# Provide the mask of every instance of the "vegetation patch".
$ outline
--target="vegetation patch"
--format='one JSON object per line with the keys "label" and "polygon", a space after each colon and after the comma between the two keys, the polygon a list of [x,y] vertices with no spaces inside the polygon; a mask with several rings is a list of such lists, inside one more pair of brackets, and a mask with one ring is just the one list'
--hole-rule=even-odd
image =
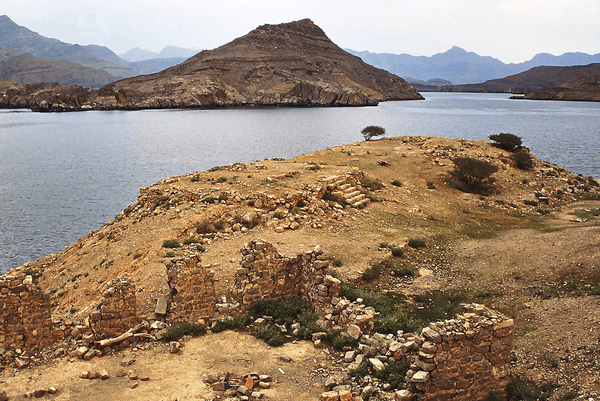
{"label": "vegetation patch", "polygon": [[507,387],[507,401],[515,401],[519,400],[528,401],[543,401],[547,400],[551,397],[553,392],[558,386],[552,382],[548,382],[540,384],[517,377],[512,377]]}
{"label": "vegetation patch", "polygon": [[514,152],[522,148],[522,138],[516,135],[509,133],[502,133],[498,134],[493,134],[488,137],[492,141],[492,145],[499,148],[512,152]]}
{"label": "vegetation patch", "polygon": [[384,383],[389,383],[393,389],[398,389],[405,381],[405,376],[410,367],[408,363],[404,361],[396,361],[392,359],[388,359],[384,362],[386,366],[384,370],[380,371],[375,370],[372,365],[368,360],[364,360],[357,368],[349,371],[349,375],[358,380],[367,376],[375,377]]}
{"label": "vegetation patch", "polygon": [[162,247],[167,248],[179,248],[181,245],[178,239],[171,239],[163,241],[162,246]]}
{"label": "vegetation patch", "polygon": [[187,335],[194,336],[199,336],[204,335],[207,331],[206,327],[203,325],[185,322],[179,324],[176,326],[169,328],[162,338],[164,342],[176,341]]}
{"label": "vegetation patch", "polygon": [[450,171],[450,175],[457,181],[452,183],[456,188],[464,192],[474,193],[486,195],[492,192],[494,179],[491,175],[498,171],[498,167],[490,163],[483,160],[467,157],[459,157],[452,160],[454,165],[454,169]]}

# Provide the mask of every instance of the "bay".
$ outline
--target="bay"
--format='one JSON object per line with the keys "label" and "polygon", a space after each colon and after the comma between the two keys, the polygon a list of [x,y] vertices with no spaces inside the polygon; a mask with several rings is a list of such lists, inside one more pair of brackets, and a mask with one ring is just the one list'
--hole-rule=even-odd
{"label": "bay", "polygon": [[240,161],[245,162],[276,157],[286,158],[328,147],[363,140],[359,130],[368,125],[380,125],[386,128],[387,136],[410,135],[441,136],[451,138],[486,139],[490,134],[508,132],[518,135],[537,157],[586,176],[600,177],[599,147],[600,143],[600,103],[516,101],[503,94],[475,94],[425,93],[426,101],[381,103],[378,107],[356,108],[293,108],[197,110],[152,110],[129,112],[122,111],[43,114],[26,111],[0,111],[0,272],[58,251],[94,229],[98,229],[128,205],[134,203],[140,188],[167,177]]}

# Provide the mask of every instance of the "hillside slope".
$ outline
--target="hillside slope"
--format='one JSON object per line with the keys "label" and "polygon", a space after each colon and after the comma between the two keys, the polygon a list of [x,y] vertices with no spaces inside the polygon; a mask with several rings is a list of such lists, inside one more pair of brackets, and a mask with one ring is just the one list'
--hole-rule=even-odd
{"label": "hillside slope", "polygon": [[401,78],[367,64],[358,58],[345,52],[328,39],[323,31],[308,19],[286,24],[261,26],[248,34],[214,50],[204,51],[176,66],[153,75],[137,77],[116,82],[105,87],[105,92],[122,93],[119,103],[128,107],[142,107],[187,106],[263,104],[276,105],[368,105],[387,100],[409,100],[422,98],[412,87]]}

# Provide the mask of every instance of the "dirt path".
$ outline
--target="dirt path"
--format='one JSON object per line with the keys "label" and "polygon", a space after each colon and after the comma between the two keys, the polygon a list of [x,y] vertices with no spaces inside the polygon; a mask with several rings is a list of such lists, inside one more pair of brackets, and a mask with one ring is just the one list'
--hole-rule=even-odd
{"label": "dirt path", "polygon": [[[6,391],[11,400],[24,400],[27,392],[41,388],[46,389],[53,386],[60,390],[54,395],[45,395],[46,400],[77,400],[104,401],[109,399],[146,400],[212,400],[222,393],[215,392],[203,381],[208,374],[231,373],[236,377],[253,372],[270,375],[274,381],[270,389],[260,390],[267,399],[282,400],[317,399],[323,388],[325,378],[315,370],[330,365],[328,354],[321,349],[315,349],[312,343],[304,341],[273,349],[250,335],[231,332],[224,332],[186,340],[179,354],[169,353],[166,345],[160,344],[151,350],[128,351],[121,355],[96,358],[88,362],[76,359],[57,359],[53,363],[33,369],[26,369],[15,372],[11,370],[4,374],[0,387]],[[111,377],[105,380],[88,380],[79,378],[80,371],[99,371],[106,369]],[[118,371],[127,372],[133,370],[138,377],[148,376],[148,381],[130,380],[128,376],[117,377]],[[119,365],[124,356],[135,356],[135,362],[126,368]],[[283,362],[280,358],[281,354],[290,357],[293,362]]]}

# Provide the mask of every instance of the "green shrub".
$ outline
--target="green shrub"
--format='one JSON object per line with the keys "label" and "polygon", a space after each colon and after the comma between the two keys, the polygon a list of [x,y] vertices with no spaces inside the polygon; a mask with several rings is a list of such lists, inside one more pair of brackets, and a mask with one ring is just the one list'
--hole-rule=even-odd
{"label": "green shrub", "polygon": [[312,313],[313,311],[309,303],[295,295],[291,295],[287,297],[273,300],[258,300],[252,303],[249,308],[249,314],[255,317],[267,316],[271,316],[275,322],[281,324],[285,323],[289,326],[300,316],[308,316],[307,313]]}
{"label": "green shrub", "polygon": [[176,326],[169,328],[162,338],[162,341],[168,342],[172,341],[176,341],[180,339],[186,335],[199,336],[205,334],[207,330],[204,325],[188,323],[189,322],[185,322],[179,324]]}
{"label": "green shrub", "polygon": [[336,258],[335,260],[334,258],[333,265],[336,267],[340,267],[344,264],[343,263],[342,259],[338,258]]}
{"label": "green shrub", "polygon": [[382,274],[384,267],[382,264],[378,263],[374,263],[365,271],[363,275],[363,279],[366,281],[370,281],[374,279],[379,277]]}
{"label": "green shrub", "polygon": [[403,248],[397,247],[391,247],[390,249],[394,257],[400,257],[404,256],[405,252]]}
{"label": "green shrub", "polygon": [[165,257],[167,258],[171,258],[175,256],[175,253],[171,251],[169,251],[165,253]]}
{"label": "green shrub", "polygon": [[415,302],[412,306],[411,310],[411,314],[414,318],[427,323],[454,318],[453,317],[458,313],[459,303],[468,303],[471,299],[471,294],[465,291],[454,289],[444,291],[429,291],[418,295],[413,298]]}
{"label": "green shrub", "polygon": [[190,237],[183,239],[183,244],[186,245],[195,244],[193,243],[197,243],[200,241],[196,238]]}
{"label": "green shrub", "polygon": [[175,239],[171,239],[163,241],[162,246],[162,247],[167,248],[177,248],[181,246],[179,240]]}
{"label": "green shrub", "polygon": [[457,188],[465,192],[480,193],[484,193],[491,190],[494,180],[492,174],[498,171],[498,167],[483,160],[467,157],[460,157],[452,160],[454,165],[454,169],[450,171],[450,175],[459,181],[456,185]]}
{"label": "green shrub", "polygon": [[222,230],[224,226],[224,222],[223,221],[219,219],[214,224],[214,228],[217,230]]}
{"label": "green shrub", "polygon": [[371,376],[375,377],[384,383],[388,383],[391,384],[393,389],[398,389],[404,382],[406,373],[409,369],[409,364],[404,361],[396,361],[392,359],[388,359],[386,362],[388,366],[383,371],[376,371],[368,360],[364,360],[357,369],[349,371],[349,375],[353,377],[357,380],[366,376]]}
{"label": "green shrub", "polygon": [[190,182],[196,182],[200,181],[200,177],[199,174],[194,175],[193,178],[192,176],[190,180],[192,181]]}
{"label": "green shrub", "polygon": [[427,181],[427,188],[430,189],[435,189],[436,187],[434,182],[432,181]]}
{"label": "green shrub", "polygon": [[400,187],[403,185],[401,181],[397,179],[395,179],[391,181],[391,184],[395,186]]}
{"label": "green shrub", "polygon": [[536,207],[538,206],[538,202],[534,200],[532,200],[526,199],[525,201],[524,199],[524,204]]}
{"label": "green shrub", "polygon": [[279,328],[273,324],[270,324],[254,332],[255,337],[261,339],[271,346],[277,347],[282,345],[285,343],[285,339],[284,335],[280,332]]}
{"label": "green shrub", "polygon": [[362,129],[361,133],[366,141],[370,141],[373,137],[385,135],[385,128],[384,128],[380,126],[375,126],[371,125]]}
{"label": "green shrub", "polygon": [[367,176],[361,180],[361,184],[363,187],[373,191],[381,189],[383,186],[382,182],[379,179],[370,177]]}
{"label": "green shrub", "polygon": [[410,246],[412,248],[419,248],[428,246],[426,240],[422,238],[417,237],[415,238],[410,238],[408,241],[408,246]]}
{"label": "green shrub", "polygon": [[328,330],[325,336],[321,337],[321,340],[327,344],[332,346],[335,350],[342,351],[346,347],[354,348],[358,345],[358,341],[357,341],[352,338],[348,336],[342,336],[342,330]]}
{"label": "green shrub", "polygon": [[245,315],[243,316],[239,316],[232,319],[224,320],[218,320],[215,324],[211,329],[211,331],[216,333],[228,330],[244,331],[246,328],[252,321],[249,315]]}
{"label": "green shrub", "polygon": [[515,152],[512,157],[515,162],[517,167],[522,170],[529,170],[534,167],[532,166],[534,165],[532,156],[527,152],[522,150]]}
{"label": "green shrub", "polygon": [[489,136],[489,139],[493,141],[492,145],[499,148],[509,151],[513,152],[519,149],[521,149],[522,145],[522,138],[516,135],[509,133],[501,133],[499,134],[493,134]]}

